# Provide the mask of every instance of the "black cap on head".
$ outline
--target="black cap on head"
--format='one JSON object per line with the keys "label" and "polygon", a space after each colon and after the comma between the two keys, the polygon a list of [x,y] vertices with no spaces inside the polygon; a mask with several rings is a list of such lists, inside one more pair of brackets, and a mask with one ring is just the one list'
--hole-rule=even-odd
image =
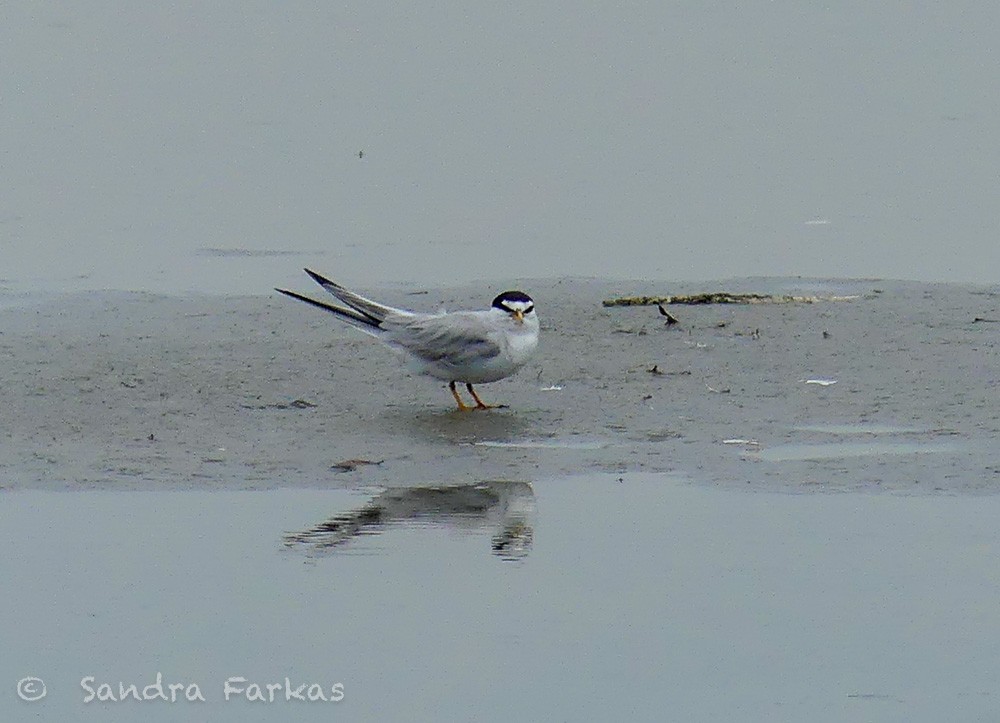
{"label": "black cap on head", "polygon": [[[522,307],[533,306],[533,300],[524,292],[513,290],[500,293],[493,301],[491,307],[506,311],[511,312],[514,306],[518,306]],[[513,306],[510,302],[514,302]]]}

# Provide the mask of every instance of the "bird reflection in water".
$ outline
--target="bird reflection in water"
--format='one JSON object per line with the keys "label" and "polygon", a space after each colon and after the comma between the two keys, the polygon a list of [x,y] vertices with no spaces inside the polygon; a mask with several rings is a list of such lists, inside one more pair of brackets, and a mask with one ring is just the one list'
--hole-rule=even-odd
{"label": "bird reflection in water", "polygon": [[360,536],[377,534],[395,525],[438,525],[466,530],[494,530],[491,545],[494,554],[505,560],[519,560],[527,555],[532,545],[535,510],[535,496],[530,483],[515,481],[489,481],[481,483],[462,485],[389,488],[358,509],[337,515],[307,530],[287,534],[284,539],[286,547],[305,546],[313,553],[335,552]]}

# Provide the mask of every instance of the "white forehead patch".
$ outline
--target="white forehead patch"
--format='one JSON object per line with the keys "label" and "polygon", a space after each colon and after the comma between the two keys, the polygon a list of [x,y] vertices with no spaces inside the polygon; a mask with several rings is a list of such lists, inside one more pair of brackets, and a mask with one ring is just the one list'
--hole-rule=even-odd
{"label": "white forehead patch", "polygon": [[509,300],[504,300],[502,303],[504,308],[513,313],[519,311],[523,314],[526,314],[533,310],[534,305],[531,301]]}

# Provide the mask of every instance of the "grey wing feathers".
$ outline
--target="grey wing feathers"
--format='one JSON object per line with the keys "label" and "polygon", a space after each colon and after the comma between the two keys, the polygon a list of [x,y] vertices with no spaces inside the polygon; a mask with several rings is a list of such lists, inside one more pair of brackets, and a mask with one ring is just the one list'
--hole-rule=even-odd
{"label": "grey wing feathers", "polygon": [[310,276],[328,292],[369,320],[370,325],[380,327],[387,317],[391,315],[410,315],[411,312],[387,306],[361,296],[309,269],[304,269]]}
{"label": "grey wing feathers", "polygon": [[455,313],[447,315],[410,315],[406,317],[390,317],[384,327],[386,334],[385,341],[405,349],[424,361],[458,366],[495,357],[501,353],[501,347],[491,336],[479,318],[472,314]]}
{"label": "grey wing feathers", "polygon": [[503,351],[495,335],[484,321],[483,312],[463,312],[433,315],[416,313],[384,305],[359,295],[309,269],[304,270],[329,293],[344,303],[344,307],[315,300],[289,290],[277,289],[281,293],[331,312],[343,320],[391,345],[407,351],[425,362],[446,367],[462,367],[483,362],[498,356]]}

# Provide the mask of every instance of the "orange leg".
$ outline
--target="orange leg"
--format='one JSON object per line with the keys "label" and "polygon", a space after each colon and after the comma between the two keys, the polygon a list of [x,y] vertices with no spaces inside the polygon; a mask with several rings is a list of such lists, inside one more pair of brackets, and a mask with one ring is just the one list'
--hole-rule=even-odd
{"label": "orange leg", "polygon": [[485,404],[478,395],[475,391],[471,383],[467,383],[466,386],[468,391],[476,402],[476,408],[481,409],[489,409],[493,408],[493,406]]}
{"label": "orange leg", "polygon": [[451,381],[448,386],[456,401],[458,406],[459,411],[468,411],[472,409],[463,402],[456,389],[456,381]]}

